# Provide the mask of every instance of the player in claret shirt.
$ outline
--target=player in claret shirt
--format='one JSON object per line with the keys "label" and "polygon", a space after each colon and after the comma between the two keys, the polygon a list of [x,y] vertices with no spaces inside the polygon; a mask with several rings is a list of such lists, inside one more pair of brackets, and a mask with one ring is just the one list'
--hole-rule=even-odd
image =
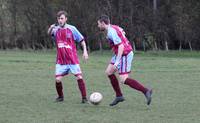
{"label": "player in claret shirt", "polygon": [[133,79],[128,76],[131,71],[131,65],[133,58],[134,54],[132,50],[132,47],[129,42],[125,35],[125,33],[122,28],[116,25],[114,25],[110,24],[110,20],[108,16],[104,15],[102,15],[98,20],[98,27],[99,27],[101,31],[106,31],[108,41],[114,53],[114,55],[111,60],[111,61],[106,70],[106,73],[116,94],[116,98],[114,100],[110,105],[111,106],[113,106],[119,103],[119,102],[123,102],[125,100],[121,91],[118,80],[115,75],[115,71],[119,73],[119,76],[120,82],[129,86],[132,88],[137,90],[141,92],[145,95],[147,101],[147,105],[149,105],[151,102],[152,89],[149,89],[145,87],[139,82]]}
{"label": "player in claret shirt", "polygon": [[81,94],[82,98],[82,103],[86,103],[87,102],[86,93],[86,89],[81,70],[79,63],[79,61],[76,48],[75,41],[81,44],[83,49],[83,59],[86,60],[88,59],[88,54],[86,48],[86,44],[82,35],[77,29],[75,26],[70,25],[66,23],[67,21],[67,13],[64,11],[59,11],[57,14],[57,23],[59,24],[53,24],[49,27],[48,32],[48,34],[52,36],[55,41],[57,50],[56,66],[55,75],[55,83],[58,96],[55,100],[59,102],[64,100],[63,89],[62,82],[62,78],[66,75],[70,73],[71,73],[76,77]]}

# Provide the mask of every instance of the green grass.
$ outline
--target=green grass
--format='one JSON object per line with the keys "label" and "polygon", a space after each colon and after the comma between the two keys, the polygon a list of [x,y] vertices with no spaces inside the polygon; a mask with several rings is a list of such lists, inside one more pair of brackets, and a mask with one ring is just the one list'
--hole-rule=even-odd
{"label": "green grass", "polygon": [[90,54],[90,59],[86,64],[81,61],[81,66],[84,73],[84,77],[87,83],[88,93],[90,94],[94,91],[98,91],[102,93],[104,97],[102,102],[100,105],[96,106],[88,104],[81,104],[79,92],[74,76],[68,76],[64,78],[64,87],[65,101],[62,103],[55,103],[54,100],[56,93],[54,85],[54,81],[55,51],[39,51],[35,52],[21,51],[0,51],[0,123],[95,123],[176,123],[200,123],[200,80],[200,52],[180,52],[176,51],[166,52],[136,52],[134,62],[132,68],[132,72],[130,76],[140,81],[145,85],[154,89],[152,105],[148,107],[145,103],[145,99],[142,94],[122,84],[122,88],[126,101],[114,107],[109,107],[108,105],[114,97],[114,92],[113,92],[109,82],[104,73],[105,68],[111,57],[111,53],[106,52],[95,52]]}

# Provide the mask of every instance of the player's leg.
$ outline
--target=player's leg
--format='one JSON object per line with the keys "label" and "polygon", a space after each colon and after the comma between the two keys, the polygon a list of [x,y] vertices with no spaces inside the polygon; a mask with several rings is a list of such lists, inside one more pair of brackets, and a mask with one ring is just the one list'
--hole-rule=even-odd
{"label": "player's leg", "polygon": [[121,91],[119,83],[117,78],[115,74],[113,73],[117,72],[113,70],[113,64],[109,64],[105,72],[109,79],[114,91],[115,91],[116,97],[119,97],[123,95]]}
{"label": "player's leg", "polygon": [[120,82],[125,84],[131,87],[132,88],[137,90],[143,93],[145,96],[147,100],[147,101],[148,106],[151,102],[151,98],[152,90],[147,88],[138,81],[132,78],[129,78],[128,74],[130,73],[131,69],[131,65],[133,57],[133,53],[129,53],[127,56],[123,56],[122,61],[121,67],[119,71],[119,74]]}
{"label": "player's leg", "polygon": [[59,102],[64,100],[63,89],[62,81],[60,80],[62,80],[62,76],[57,76],[59,77],[56,77],[55,83],[56,89],[58,96],[56,99],[56,101],[58,101]]}
{"label": "player's leg", "polygon": [[79,89],[81,93],[82,101],[82,103],[87,103],[88,99],[87,101],[87,96],[86,87],[85,83],[81,74],[77,75],[76,76],[76,77]]}
{"label": "player's leg", "polygon": [[115,74],[113,74],[117,71],[115,70],[113,70],[113,64],[112,63],[116,62],[115,61],[115,55],[111,60],[111,64],[108,65],[108,66],[105,72],[109,79],[114,91],[115,91],[116,97],[112,103],[111,102],[110,106],[113,106],[119,103],[120,102],[124,101],[123,94],[122,94],[118,80]]}
{"label": "player's leg", "polygon": [[75,65],[70,65],[70,69],[71,73],[75,75],[78,85],[79,89],[81,93],[82,103],[86,103],[87,101],[87,95],[85,81],[84,82],[83,78],[80,66],[81,65],[77,64]]}
{"label": "player's leg", "polygon": [[147,88],[138,81],[132,78],[129,78],[128,75],[129,74],[125,75],[120,75],[119,78],[120,78],[120,82],[121,82],[131,87],[132,88],[141,92],[144,94],[147,100],[147,104],[148,106],[151,102],[152,89],[149,89]]}
{"label": "player's leg", "polygon": [[128,74],[129,74],[131,70],[131,66],[133,58],[133,52],[129,53],[128,55],[124,56],[122,56],[122,59],[120,65],[119,72],[119,76],[120,82],[130,86],[131,87],[135,89],[144,93],[146,93],[147,89],[148,88],[146,88],[141,84],[137,81],[133,79],[129,78]]}
{"label": "player's leg", "polygon": [[137,90],[145,94],[148,90],[147,88],[143,86],[140,82],[132,78],[130,78],[129,79],[128,74],[123,74],[125,75],[119,75],[120,81],[120,82],[125,84],[136,90]]}
{"label": "player's leg", "polygon": [[56,99],[56,101],[58,101],[59,102],[64,100],[63,88],[62,81],[63,76],[68,74],[68,70],[67,65],[64,65],[56,64],[55,77],[55,83],[56,89],[58,96]]}

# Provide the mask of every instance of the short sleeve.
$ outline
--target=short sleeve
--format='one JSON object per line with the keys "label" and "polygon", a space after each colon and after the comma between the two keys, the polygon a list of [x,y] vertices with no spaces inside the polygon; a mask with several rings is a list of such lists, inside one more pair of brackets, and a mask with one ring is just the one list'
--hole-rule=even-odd
{"label": "short sleeve", "polygon": [[77,28],[73,26],[72,29],[73,36],[75,41],[80,42],[81,42],[84,38],[81,33],[77,30]]}
{"label": "short sleeve", "polygon": [[114,43],[114,45],[118,45],[122,42],[120,37],[118,35],[116,31],[117,30],[115,30],[111,28],[108,30],[108,36],[107,34],[108,39],[112,40]]}

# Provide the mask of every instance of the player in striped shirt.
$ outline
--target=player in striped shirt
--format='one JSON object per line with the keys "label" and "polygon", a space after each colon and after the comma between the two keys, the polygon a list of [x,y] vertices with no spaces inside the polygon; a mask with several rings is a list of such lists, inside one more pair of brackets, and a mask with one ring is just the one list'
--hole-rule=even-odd
{"label": "player in striped shirt", "polygon": [[70,73],[71,73],[76,77],[81,94],[82,98],[82,103],[86,103],[87,101],[86,94],[86,90],[85,83],[83,79],[78,57],[76,49],[75,41],[81,44],[83,48],[83,59],[86,60],[88,59],[88,54],[86,49],[86,45],[84,39],[84,38],[80,32],[79,32],[75,26],[70,25],[66,23],[67,19],[67,13],[64,11],[60,11],[57,13],[57,17],[58,25],[54,24],[51,25],[48,30],[48,34],[50,34],[55,41],[57,50],[56,64],[55,77],[55,83],[58,96],[56,99],[56,101],[63,101],[64,99],[63,89],[62,82],[62,78],[66,75]]}
{"label": "player in striped shirt", "polygon": [[122,28],[116,25],[114,25],[110,24],[110,20],[108,16],[104,15],[98,19],[98,27],[99,27],[101,31],[106,31],[107,33],[107,38],[110,45],[114,53],[114,55],[111,60],[111,61],[106,70],[106,73],[116,94],[116,98],[114,100],[110,105],[111,106],[113,106],[119,103],[119,102],[123,102],[125,100],[121,91],[118,80],[115,75],[116,71],[117,73],[118,71],[119,75],[120,82],[129,86],[132,88],[137,90],[141,92],[145,95],[147,101],[147,105],[149,105],[151,102],[152,89],[149,89],[145,87],[139,82],[133,79],[128,76],[131,71],[131,65],[133,58],[134,54],[132,50],[132,47],[130,43],[127,38],[126,39],[125,33]]}

